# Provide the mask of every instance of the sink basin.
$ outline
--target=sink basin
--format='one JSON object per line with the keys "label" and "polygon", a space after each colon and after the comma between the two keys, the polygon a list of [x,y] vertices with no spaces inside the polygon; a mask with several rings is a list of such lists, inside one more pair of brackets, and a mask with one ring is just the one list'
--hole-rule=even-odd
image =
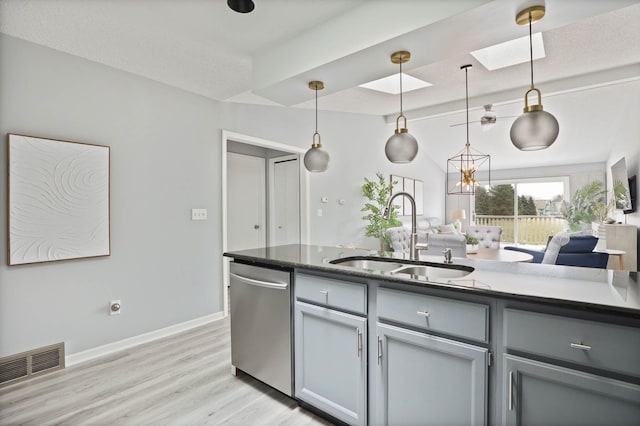
{"label": "sink basin", "polygon": [[356,259],[350,258],[343,259],[335,259],[329,263],[352,267],[360,269],[366,269],[380,271],[391,271],[405,266],[405,264],[397,263],[390,259],[390,261],[366,258],[360,258]]}
{"label": "sink basin", "polygon": [[419,265],[407,265],[399,269],[393,271],[394,274],[402,274],[413,275],[430,279],[457,278],[463,277],[473,272],[473,268],[456,265],[455,267],[443,267]]}
{"label": "sink basin", "polygon": [[404,276],[409,276],[416,279],[429,280],[438,280],[458,278],[462,278],[474,271],[473,267],[462,265],[447,265],[429,262],[403,263],[398,262],[397,259],[388,259],[376,257],[349,257],[351,258],[337,259],[330,261],[331,264],[337,264],[365,270],[370,270],[382,272],[393,275]]}

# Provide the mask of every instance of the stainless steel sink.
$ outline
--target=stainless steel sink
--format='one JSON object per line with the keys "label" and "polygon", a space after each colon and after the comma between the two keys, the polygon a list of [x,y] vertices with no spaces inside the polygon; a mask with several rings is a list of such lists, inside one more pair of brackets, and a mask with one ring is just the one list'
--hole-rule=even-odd
{"label": "stainless steel sink", "polygon": [[343,259],[335,259],[329,263],[352,267],[360,269],[365,269],[379,271],[383,271],[387,272],[401,268],[405,266],[405,264],[398,263],[391,261],[387,261],[375,259],[367,258],[360,258],[356,259],[348,258]]}
{"label": "stainless steel sink", "polygon": [[425,265],[407,265],[399,269],[392,271],[393,274],[402,274],[413,275],[421,277],[425,277],[428,279],[440,279],[461,278],[473,272],[473,268],[469,267],[464,267],[464,269],[458,265],[451,267],[423,266]]}
{"label": "stainless steel sink", "polygon": [[436,280],[459,278],[463,277],[474,271],[473,267],[462,265],[454,265],[450,264],[446,265],[429,262],[420,262],[402,263],[397,261],[397,259],[387,259],[375,257],[359,257],[353,258],[336,259],[329,262],[332,264],[337,264],[365,270],[369,270],[383,272],[386,274],[404,276],[410,276],[417,279]]}

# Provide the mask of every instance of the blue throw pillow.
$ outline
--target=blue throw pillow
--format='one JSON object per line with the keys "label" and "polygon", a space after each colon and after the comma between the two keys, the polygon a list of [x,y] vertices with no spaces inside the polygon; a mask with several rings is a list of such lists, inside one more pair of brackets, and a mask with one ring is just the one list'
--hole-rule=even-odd
{"label": "blue throw pillow", "polygon": [[591,236],[584,235],[582,236],[571,236],[569,243],[560,248],[560,253],[588,253],[592,252],[598,242],[598,238]]}

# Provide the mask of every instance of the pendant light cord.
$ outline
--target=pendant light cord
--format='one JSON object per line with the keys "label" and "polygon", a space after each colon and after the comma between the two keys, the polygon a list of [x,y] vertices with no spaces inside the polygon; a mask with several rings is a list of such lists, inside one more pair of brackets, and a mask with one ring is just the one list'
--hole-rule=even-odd
{"label": "pendant light cord", "polygon": [[468,92],[468,68],[465,68],[465,87],[466,109],[466,143],[468,147],[470,145],[469,140],[469,113]]}
{"label": "pendant light cord", "polygon": [[403,97],[402,78],[402,63],[403,61],[401,57],[399,65],[400,67],[400,69],[399,80],[400,78],[400,114],[402,117],[403,113]]}
{"label": "pendant light cord", "polygon": [[318,95],[317,97],[318,90],[317,86],[314,90],[315,92],[315,133],[318,133],[317,128],[318,130],[318,110],[317,101]]}
{"label": "pendant light cord", "polygon": [[530,49],[530,62],[531,82],[531,89],[534,89],[533,65],[533,58],[532,37],[532,19],[531,12],[529,12],[529,29]]}

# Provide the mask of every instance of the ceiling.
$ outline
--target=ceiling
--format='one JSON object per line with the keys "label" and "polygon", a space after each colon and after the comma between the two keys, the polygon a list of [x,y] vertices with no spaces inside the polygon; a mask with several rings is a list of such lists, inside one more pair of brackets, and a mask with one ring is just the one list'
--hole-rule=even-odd
{"label": "ceiling", "polygon": [[[399,97],[358,87],[363,83],[396,73],[398,69],[388,58],[396,50],[411,50],[412,58],[402,69],[408,74],[429,81],[433,86],[404,94],[404,114],[412,121],[464,109],[464,76],[459,66],[470,62],[469,81],[470,104],[479,119],[484,103],[502,104],[521,100],[530,77],[527,63],[489,72],[468,53],[473,50],[526,35],[529,31],[513,22],[517,11],[541,0],[255,0],[255,10],[248,15],[232,12],[223,0],[91,0],[0,0],[0,32],[27,40],[180,88],[215,100],[306,108],[313,108],[313,92],[306,87],[309,80],[324,80],[326,89],[319,93],[319,109],[380,115],[392,124],[399,109]],[[535,82],[544,94],[588,87],[608,82],[640,78],[640,0],[546,0],[547,16],[532,28],[543,33],[546,58],[535,61]]]}

